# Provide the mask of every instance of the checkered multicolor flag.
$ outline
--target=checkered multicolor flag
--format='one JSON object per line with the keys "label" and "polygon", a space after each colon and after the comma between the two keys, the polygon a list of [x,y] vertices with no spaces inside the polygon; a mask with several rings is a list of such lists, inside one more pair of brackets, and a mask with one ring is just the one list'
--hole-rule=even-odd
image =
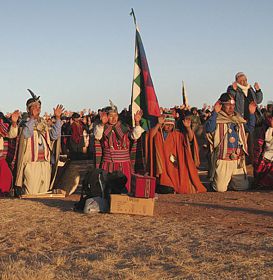
{"label": "checkered multicolor flag", "polygon": [[133,15],[136,28],[135,50],[134,71],[134,75],[132,87],[131,110],[132,108],[132,120],[133,126],[135,125],[134,120],[134,114],[139,110],[143,111],[142,123],[142,127],[147,130],[154,126],[157,122],[157,117],[160,116],[160,111],[159,107],[158,102],[151,77],[144,49],[134,13],[133,8],[131,14]]}

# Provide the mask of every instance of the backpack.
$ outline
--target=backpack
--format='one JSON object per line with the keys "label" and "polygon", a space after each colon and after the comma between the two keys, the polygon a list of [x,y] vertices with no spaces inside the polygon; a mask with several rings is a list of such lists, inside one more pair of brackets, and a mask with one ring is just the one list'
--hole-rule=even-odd
{"label": "backpack", "polygon": [[128,193],[126,188],[127,178],[121,171],[115,171],[112,173],[108,173],[102,169],[95,169],[93,168],[87,172],[84,178],[82,185],[82,190],[81,194],[80,201],[74,204],[74,211],[80,211],[85,213],[106,212],[109,208],[110,194],[115,194]]}
{"label": "backpack", "polygon": [[127,177],[120,171],[113,171],[112,173],[108,173],[107,177],[106,186],[106,195],[108,196],[111,194],[127,194],[128,192],[127,187],[126,189]]}
{"label": "backpack", "polygon": [[105,191],[107,172],[101,169],[97,169],[91,168],[85,175],[82,184],[82,188],[80,200],[79,202],[75,203],[74,208],[74,210],[79,211],[84,211],[86,200],[97,197],[104,198],[105,196]]}
{"label": "backpack", "polygon": [[[104,190],[105,192],[107,176],[107,172],[102,169],[98,169],[92,168],[91,170],[87,171],[87,172],[84,177],[82,184],[82,195],[88,196],[89,198],[93,197],[100,196],[102,197]],[[101,186],[102,183],[102,188]]]}
{"label": "backpack", "polygon": [[101,190],[101,195],[86,199],[83,211],[86,214],[102,212],[104,212],[108,211],[109,207],[108,199],[105,198],[105,191],[104,186],[101,179],[102,178],[102,174],[99,173],[98,175],[98,179]]}

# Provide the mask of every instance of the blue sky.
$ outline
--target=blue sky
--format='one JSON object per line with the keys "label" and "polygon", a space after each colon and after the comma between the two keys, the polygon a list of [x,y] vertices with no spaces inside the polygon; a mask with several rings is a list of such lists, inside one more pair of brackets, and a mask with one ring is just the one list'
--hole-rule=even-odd
{"label": "blue sky", "polygon": [[273,18],[273,1],[265,0],[190,0],[107,0],[94,1],[90,0],[16,0],[4,1],[0,0],[1,7],[0,12],[0,92],[2,101],[0,107],[5,112],[18,108],[24,110],[26,100],[29,96],[26,89],[30,88],[42,98],[43,111],[51,111],[54,105],[61,103],[68,109],[77,111],[83,108],[97,109],[108,104],[108,98],[112,99],[120,109],[127,106],[130,102],[133,73],[134,47],[135,32],[132,18],[129,15],[131,7],[135,10],[153,81],[160,105],[171,106],[181,103],[181,81],[185,80],[188,92],[190,104],[200,106],[204,103],[212,104],[233,80],[237,71],[244,71],[247,75],[250,83],[259,82],[264,92],[264,104],[273,97],[271,91],[273,87],[273,38],[272,34]]}

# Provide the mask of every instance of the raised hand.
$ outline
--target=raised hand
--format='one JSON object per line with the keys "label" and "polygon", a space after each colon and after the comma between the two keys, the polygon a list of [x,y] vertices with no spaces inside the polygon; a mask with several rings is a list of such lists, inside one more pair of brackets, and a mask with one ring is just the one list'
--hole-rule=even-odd
{"label": "raised hand", "polygon": [[20,114],[19,110],[14,111],[11,115],[11,119],[12,123],[16,124],[20,116]]}
{"label": "raised hand", "polygon": [[256,91],[259,91],[260,90],[260,86],[259,86],[258,82],[255,82],[254,87]]}
{"label": "raised hand", "polygon": [[105,125],[108,121],[108,117],[106,112],[100,112],[100,119],[103,125]]}
{"label": "raised hand", "polygon": [[214,107],[214,111],[217,113],[219,113],[221,111],[222,105],[220,101],[219,100],[215,103]]}
{"label": "raised hand", "polygon": [[254,114],[256,110],[257,106],[257,105],[253,100],[249,105],[249,112],[250,114]]}
{"label": "raised hand", "polygon": [[54,107],[53,109],[54,114],[56,118],[56,119],[60,119],[60,118],[63,113],[65,109],[64,109],[63,105],[58,104],[55,109]]}
{"label": "raised hand", "polygon": [[165,118],[165,116],[164,115],[160,115],[162,116],[158,117],[158,122],[160,125],[164,124]]}
{"label": "raised hand", "polygon": [[141,110],[137,111],[134,115],[134,118],[136,125],[139,125],[139,123],[143,115],[143,111]]}
{"label": "raised hand", "polygon": [[234,83],[233,81],[232,88],[236,91],[238,87],[236,80]]}
{"label": "raised hand", "polygon": [[190,128],[191,126],[191,119],[189,118],[184,118],[186,119],[182,120],[182,122],[185,127],[186,128]]}

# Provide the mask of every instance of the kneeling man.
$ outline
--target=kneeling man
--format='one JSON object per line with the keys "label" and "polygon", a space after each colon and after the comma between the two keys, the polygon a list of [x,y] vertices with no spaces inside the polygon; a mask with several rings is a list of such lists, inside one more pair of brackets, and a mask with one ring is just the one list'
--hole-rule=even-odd
{"label": "kneeling man", "polygon": [[229,188],[236,190],[246,190],[249,186],[246,169],[245,160],[245,155],[248,153],[247,148],[247,133],[251,133],[254,129],[255,125],[255,118],[254,114],[256,109],[256,104],[253,102],[249,104],[249,118],[247,122],[242,118],[240,114],[234,111],[235,107],[235,100],[230,94],[224,93],[216,103],[212,115],[205,125],[208,139],[211,148],[212,158],[211,170],[210,171],[212,184],[215,191],[224,192]]}

